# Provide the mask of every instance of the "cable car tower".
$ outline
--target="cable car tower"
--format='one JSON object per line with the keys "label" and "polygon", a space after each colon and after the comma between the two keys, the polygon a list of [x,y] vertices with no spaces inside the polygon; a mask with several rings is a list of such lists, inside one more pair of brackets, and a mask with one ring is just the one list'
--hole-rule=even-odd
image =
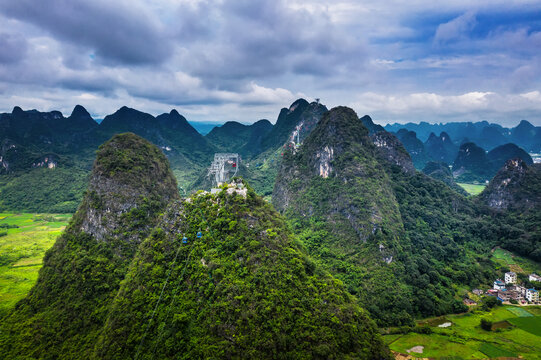
{"label": "cable car tower", "polygon": [[214,175],[215,179],[216,186],[219,186],[223,183],[228,181],[236,175],[238,171],[240,156],[236,153],[215,153],[213,162],[212,162],[207,175],[208,176]]}

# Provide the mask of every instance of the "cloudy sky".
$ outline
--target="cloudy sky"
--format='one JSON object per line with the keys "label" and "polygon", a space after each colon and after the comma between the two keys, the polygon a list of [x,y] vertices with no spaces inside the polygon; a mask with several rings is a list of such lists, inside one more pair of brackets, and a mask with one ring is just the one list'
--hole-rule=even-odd
{"label": "cloudy sky", "polygon": [[317,97],[329,107],[347,104],[360,114],[370,114],[377,123],[415,121],[443,122],[487,120],[514,126],[522,118],[541,126],[541,1],[477,0],[429,1],[422,0],[394,1],[366,0],[306,1],[288,0],[0,0],[0,112],[9,112],[16,104],[26,109],[59,110],[68,115],[75,104],[82,104],[96,117],[102,117],[125,105],[157,115],[175,108],[192,121],[254,121],[264,117],[274,122],[279,111],[301,96],[311,101]]}

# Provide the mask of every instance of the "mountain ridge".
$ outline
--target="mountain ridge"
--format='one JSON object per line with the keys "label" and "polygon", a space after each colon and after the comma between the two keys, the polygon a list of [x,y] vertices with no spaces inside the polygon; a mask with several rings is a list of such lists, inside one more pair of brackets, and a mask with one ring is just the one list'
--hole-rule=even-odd
{"label": "mountain ridge", "polygon": [[283,219],[242,180],[235,180],[215,194],[200,192],[186,199],[180,199],[166,156],[154,145],[132,133],[116,135],[99,149],[85,198],[65,231],[47,254],[37,283],[31,291],[0,324],[0,351],[8,360],[22,357],[71,359],[136,358],[175,358],[180,352],[188,357],[267,358],[271,357],[390,359],[390,354],[373,322],[340,282],[314,264],[296,244]]}

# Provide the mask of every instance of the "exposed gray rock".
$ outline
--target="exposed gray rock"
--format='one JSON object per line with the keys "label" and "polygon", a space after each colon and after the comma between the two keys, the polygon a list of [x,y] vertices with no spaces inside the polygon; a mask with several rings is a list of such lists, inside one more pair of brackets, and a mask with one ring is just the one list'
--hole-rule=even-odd
{"label": "exposed gray rock", "polygon": [[416,173],[411,157],[397,137],[389,132],[381,131],[371,135],[371,138],[375,146],[376,146],[381,157],[393,164],[398,166],[406,173],[411,175]]}
{"label": "exposed gray rock", "polygon": [[516,158],[508,160],[491,181],[485,190],[481,193],[480,197],[483,202],[490,207],[498,210],[502,210],[512,208],[521,210],[532,208],[541,204],[541,193],[539,189],[541,185],[541,167],[536,164],[529,166],[521,158]]}
{"label": "exposed gray rock", "polygon": [[177,189],[176,182],[165,157],[159,149],[145,140],[133,134],[128,133],[115,136],[108,142],[101,147],[94,165],[86,195],[76,217],[80,224],[79,228],[99,240],[105,240],[111,237],[124,239],[128,242],[139,243],[154,224],[158,214],[163,211],[170,202],[180,198]]}

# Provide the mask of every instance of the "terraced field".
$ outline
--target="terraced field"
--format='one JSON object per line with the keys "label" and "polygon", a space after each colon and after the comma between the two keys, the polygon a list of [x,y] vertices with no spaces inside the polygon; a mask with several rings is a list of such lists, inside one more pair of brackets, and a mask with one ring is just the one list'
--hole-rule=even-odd
{"label": "terraced field", "polygon": [[[481,359],[501,357],[516,357],[521,356],[526,359],[541,359],[541,307],[527,307],[524,312],[508,311],[514,307],[506,306],[494,308],[491,312],[476,311],[460,315],[449,315],[434,321],[434,319],[428,319],[428,324],[444,321],[453,323],[450,327],[444,328],[432,326],[433,334],[426,334],[410,333],[402,336],[388,335],[384,337],[392,350],[399,353],[422,357],[427,357],[437,359]],[[480,328],[480,321],[483,317],[494,323],[492,331],[486,331]],[[419,349],[420,345],[424,348],[422,353],[414,353],[411,349]]]}
{"label": "terraced field", "polygon": [[541,272],[541,264],[534,261],[514,254],[502,248],[497,247],[492,250],[492,258],[495,262],[501,266],[507,267],[508,269],[517,273],[529,274],[532,273],[537,273]]}
{"label": "terraced field", "polygon": [[42,260],[45,253],[54,243],[55,239],[62,232],[72,215],[32,214],[14,214],[0,213],[0,234],[4,234],[0,238],[0,319],[19,300],[25,296],[37,280],[38,272],[42,265]]}

